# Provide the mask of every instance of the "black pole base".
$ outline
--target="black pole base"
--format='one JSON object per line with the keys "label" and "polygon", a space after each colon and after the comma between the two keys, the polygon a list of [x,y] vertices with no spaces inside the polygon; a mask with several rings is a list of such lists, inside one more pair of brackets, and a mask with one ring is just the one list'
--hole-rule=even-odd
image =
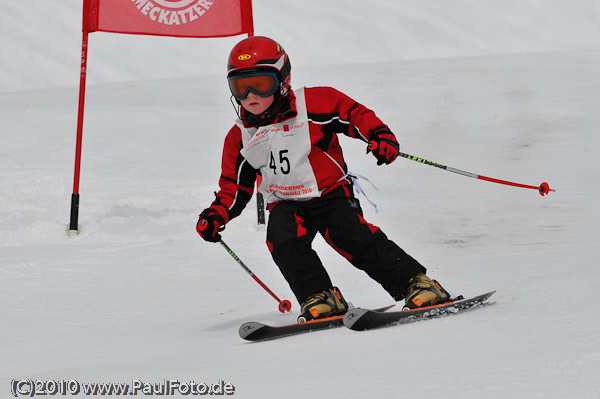
{"label": "black pole base", "polygon": [[79,234],[78,227],[79,202],[79,193],[73,193],[71,199],[70,225],[68,233],[70,235],[75,235]]}

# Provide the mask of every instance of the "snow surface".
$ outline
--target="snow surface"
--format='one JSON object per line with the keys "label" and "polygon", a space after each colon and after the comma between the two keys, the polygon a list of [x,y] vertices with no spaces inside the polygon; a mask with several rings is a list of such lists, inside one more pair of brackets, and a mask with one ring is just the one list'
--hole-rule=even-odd
{"label": "snow surface", "polygon": [[[492,306],[452,317],[361,333],[341,328],[259,344],[244,343],[236,333],[242,322],[291,323],[297,314],[279,314],[276,302],[251,280],[221,247],[203,242],[194,231],[198,213],[211,202],[219,174],[222,141],[234,118],[223,76],[225,59],[236,38],[205,40],[161,38],[94,33],[91,38],[81,186],[80,236],[67,237],[75,140],[81,9],[80,0],[7,2],[0,16],[0,316],[0,397],[9,397],[10,381],[15,378],[125,382],[135,379],[157,383],[166,378],[211,383],[221,379],[235,385],[235,398],[391,398],[408,397],[481,398],[591,398],[600,396],[600,322],[595,304],[599,277],[598,189],[600,106],[600,4],[596,0],[446,1],[300,1],[255,0],[255,32],[278,38],[293,58],[293,86],[333,85],[376,111],[397,133],[402,151],[474,173],[534,185],[546,181],[558,191],[542,198],[536,192],[474,180],[403,159],[379,168],[360,141],[341,139],[351,170],[369,177],[381,190],[366,189],[381,213],[362,201],[367,218],[429,268],[429,274],[453,292],[469,295],[497,289]],[[264,245],[264,232],[256,231],[253,201],[246,212],[229,224],[223,238],[261,279],[283,298],[294,299]],[[366,307],[391,304],[391,297],[317,238],[314,244],[348,301]]]}

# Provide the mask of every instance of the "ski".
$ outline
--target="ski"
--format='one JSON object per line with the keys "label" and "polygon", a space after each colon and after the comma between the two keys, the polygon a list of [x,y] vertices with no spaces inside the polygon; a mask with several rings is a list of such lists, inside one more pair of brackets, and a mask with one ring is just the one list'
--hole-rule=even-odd
{"label": "ski", "polygon": [[394,325],[409,323],[425,319],[438,317],[452,314],[477,307],[487,301],[496,291],[492,291],[485,294],[466,299],[461,296],[443,304],[410,310],[389,312],[384,313],[376,312],[366,309],[357,308],[349,310],[343,317],[343,324],[348,328],[359,331]]}
{"label": "ski", "polygon": [[[310,332],[343,326],[344,315],[340,315],[306,322],[279,326],[273,326],[258,322],[248,322],[241,325],[239,329],[239,334],[241,338],[250,341],[263,341],[280,338]],[[371,310],[372,312],[377,313],[384,312],[396,305],[390,305],[382,308]]]}

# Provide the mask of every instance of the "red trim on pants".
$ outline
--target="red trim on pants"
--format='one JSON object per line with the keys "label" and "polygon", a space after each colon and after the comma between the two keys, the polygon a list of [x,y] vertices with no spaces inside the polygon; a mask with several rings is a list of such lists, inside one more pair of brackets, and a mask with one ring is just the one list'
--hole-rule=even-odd
{"label": "red trim on pants", "polygon": [[326,229],[324,239],[325,237],[326,242],[333,248],[341,255],[349,261],[351,261],[353,257],[351,254],[343,250],[337,246],[335,244],[331,238],[329,234],[329,229]]}
{"label": "red trim on pants", "polygon": [[357,214],[358,217],[361,222],[362,223],[367,225],[371,231],[373,233],[375,233],[378,229],[379,231],[379,227],[373,225],[368,222],[359,214]]}
{"label": "red trim on pants", "polygon": [[307,230],[302,224],[304,223],[304,219],[297,215],[296,211],[294,214],[295,218],[295,221],[297,225],[297,237],[307,235]]}

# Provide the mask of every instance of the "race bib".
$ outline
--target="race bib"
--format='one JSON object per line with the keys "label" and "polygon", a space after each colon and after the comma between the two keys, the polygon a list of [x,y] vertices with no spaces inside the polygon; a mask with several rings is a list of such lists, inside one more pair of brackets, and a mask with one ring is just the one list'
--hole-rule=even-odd
{"label": "race bib", "polygon": [[308,157],[311,150],[311,144],[309,126],[305,103],[304,90],[300,89],[296,93],[296,102],[297,116],[284,122],[257,128],[249,129],[244,128],[240,121],[236,122],[242,131],[242,138],[243,148],[240,153],[254,168],[260,170],[262,179],[259,189],[269,203],[285,200],[306,200],[320,196],[316,179]]}

